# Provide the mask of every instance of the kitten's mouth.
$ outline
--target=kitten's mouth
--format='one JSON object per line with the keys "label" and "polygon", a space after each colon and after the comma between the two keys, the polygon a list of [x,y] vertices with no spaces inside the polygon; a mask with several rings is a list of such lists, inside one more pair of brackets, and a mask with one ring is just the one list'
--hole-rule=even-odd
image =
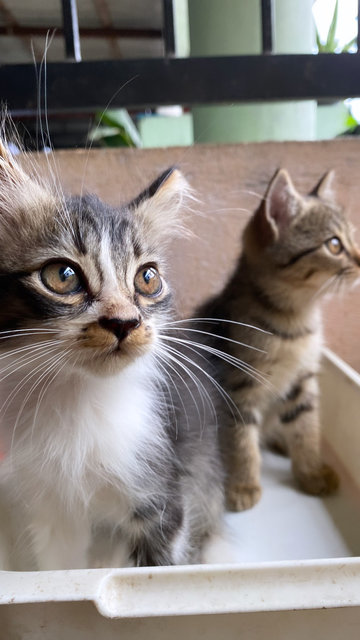
{"label": "kitten's mouth", "polygon": [[111,351],[111,355],[112,354],[116,355],[124,353],[124,346],[122,343],[118,342]]}
{"label": "kitten's mouth", "polygon": [[83,331],[81,337],[82,346],[89,350],[90,361],[97,362],[99,366],[106,365],[107,361],[111,367],[111,363],[119,363],[116,366],[127,363],[146,353],[154,340],[153,332],[150,326],[143,323],[140,327],[132,331],[127,335],[121,339],[119,339],[109,331],[106,331],[96,324],[92,324]]}
{"label": "kitten's mouth", "polygon": [[139,354],[144,352],[148,348],[149,344],[147,343],[129,343],[121,341],[116,345],[112,348],[109,355],[112,355],[116,357],[125,356],[135,356]]}

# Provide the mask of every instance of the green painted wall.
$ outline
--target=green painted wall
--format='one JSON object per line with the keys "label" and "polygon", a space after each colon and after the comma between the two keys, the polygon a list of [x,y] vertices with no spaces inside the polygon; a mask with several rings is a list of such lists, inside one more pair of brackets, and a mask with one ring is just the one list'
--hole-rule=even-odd
{"label": "green painted wall", "polygon": [[158,115],[144,116],[138,119],[137,124],[143,144],[144,148],[164,147],[173,146],[188,146],[193,144],[193,119],[191,113],[185,113],[180,116],[171,117]]}
{"label": "green painted wall", "polygon": [[[316,139],[316,101],[302,101],[298,102],[264,103],[251,103],[193,108],[194,142],[230,142],[243,141]],[[190,35],[190,52],[192,56],[251,54],[261,53],[261,13],[260,0],[188,0]],[[275,53],[309,53],[313,51],[315,38],[311,9],[313,0],[275,0]]]}

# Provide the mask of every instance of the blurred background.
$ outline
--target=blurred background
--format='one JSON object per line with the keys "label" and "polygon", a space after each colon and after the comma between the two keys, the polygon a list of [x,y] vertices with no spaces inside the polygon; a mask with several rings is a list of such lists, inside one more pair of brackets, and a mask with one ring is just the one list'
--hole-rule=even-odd
{"label": "blurred background", "polygon": [[151,147],[179,146],[210,142],[217,143],[281,140],[306,140],[327,139],[342,135],[358,135],[360,128],[360,55],[358,51],[358,0],[86,0],[0,0],[0,98],[11,114],[25,148],[69,148],[91,146],[128,146]]}

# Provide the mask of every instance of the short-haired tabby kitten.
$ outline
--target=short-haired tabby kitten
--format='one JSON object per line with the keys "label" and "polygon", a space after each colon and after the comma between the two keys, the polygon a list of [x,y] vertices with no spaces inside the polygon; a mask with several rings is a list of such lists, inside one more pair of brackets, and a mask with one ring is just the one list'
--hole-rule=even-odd
{"label": "short-haired tabby kitten", "polygon": [[[179,171],[170,169],[126,207],[112,208],[93,196],[63,197],[27,175],[10,154],[5,144],[0,145],[0,443],[4,456],[0,464],[1,537],[10,546],[2,552],[4,568],[43,570],[86,567],[92,564],[160,565],[200,561],[204,540],[219,527],[223,510],[223,486],[213,405],[197,402],[198,389],[191,378],[183,382],[185,375],[173,352],[169,353],[161,337],[171,309],[171,293],[164,274],[164,244],[179,227],[179,210],[189,187]],[[198,374],[210,397],[212,390],[207,375]],[[96,555],[99,548],[105,548],[105,560]],[[107,558],[113,548],[116,560]]]}
{"label": "short-haired tabby kitten", "polygon": [[[227,469],[226,493],[229,509],[240,510],[251,508],[261,497],[259,439],[290,455],[295,478],[305,492],[316,495],[328,494],[337,488],[338,480],[335,472],[322,462],[320,449],[319,396],[317,377],[321,355],[322,337],[320,298],[333,285],[359,277],[360,254],[354,243],[351,226],[329,195],[329,175],[325,177],[311,195],[303,197],[296,191],[287,172],[281,169],[273,179],[261,204],[249,221],[243,235],[243,250],[236,268],[225,290],[200,311],[202,317],[227,318],[235,322],[219,323],[219,333],[229,340],[220,340],[221,348],[246,363],[249,373],[221,364],[223,382],[239,411],[235,424],[232,418],[228,427],[222,430],[225,461]],[[259,350],[248,350],[246,343]],[[252,325],[263,330],[257,332]]]}

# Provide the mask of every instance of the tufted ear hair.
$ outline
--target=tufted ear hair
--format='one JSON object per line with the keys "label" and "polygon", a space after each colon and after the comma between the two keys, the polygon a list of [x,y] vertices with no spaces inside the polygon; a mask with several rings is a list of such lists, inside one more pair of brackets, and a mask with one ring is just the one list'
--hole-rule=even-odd
{"label": "tufted ear hair", "polygon": [[31,214],[35,209],[39,216],[54,199],[52,193],[38,180],[29,176],[24,170],[13,155],[5,141],[0,138],[0,220],[16,219],[20,217],[24,218]]}
{"label": "tufted ear hair", "polygon": [[133,209],[136,216],[145,226],[148,233],[162,238],[162,242],[167,237],[186,233],[183,221],[182,209],[189,208],[189,200],[195,200],[188,182],[177,168],[170,168],[164,172],[148,187],[128,205],[130,209]]}
{"label": "tufted ear hair", "polygon": [[335,172],[333,169],[324,174],[310,194],[319,198],[323,200],[332,200],[334,197],[334,192],[333,185],[335,176]]}
{"label": "tufted ear hair", "polygon": [[10,184],[19,184],[25,182],[29,179],[27,175],[19,165],[10,150],[5,141],[0,138],[0,181],[6,181]]}
{"label": "tufted ear hair", "polygon": [[283,231],[288,227],[298,210],[298,202],[301,197],[296,190],[293,184],[289,174],[285,169],[280,169],[276,173],[270,183],[263,200],[260,205],[255,217],[258,238],[261,244],[266,245],[276,241]]}

